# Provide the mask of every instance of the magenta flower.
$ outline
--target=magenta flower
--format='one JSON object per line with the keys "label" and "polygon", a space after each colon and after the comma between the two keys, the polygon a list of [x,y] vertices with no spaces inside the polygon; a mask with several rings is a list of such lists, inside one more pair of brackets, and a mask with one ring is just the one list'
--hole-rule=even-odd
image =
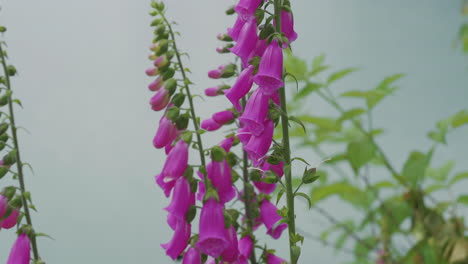
{"label": "magenta flower", "polygon": [[158,77],[157,79],[152,82],[148,85],[148,89],[151,91],[156,91],[160,89],[162,87],[163,81],[162,77]]}
{"label": "magenta flower", "polygon": [[223,73],[224,68],[227,66],[224,65],[219,66],[218,68],[214,70],[210,70],[208,73],[208,77],[213,79],[217,79],[221,78],[221,77]]}
{"label": "magenta flower", "polygon": [[233,137],[229,137],[225,139],[218,145],[221,147],[227,152],[229,152],[234,142],[235,138]]}
{"label": "magenta flower", "polygon": [[219,124],[223,125],[231,121],[235,117],[232,111],[226,110],[224,111],[218,112],[214,114],[213,113],[212,119]]}
{"label": "magenta flower", "polygon": [[2,218],[6,212],[8,208],[8,201],[6,197],[2,195],[0,195],[0,218]]}
{"label": "magenta flower", "polygon": [[263,133],[258,136],[252,136],[249,141],[244,147],[244,150],[247,152],[249,157],[252,161],[254,166],[258,166],[260,163],[260,159],[264,157],[268,151],[272,142],[273,137],[274,125],[272,120],[267,119],[264,124],[264,129]]}
{"label": "magenta flower", "polygon": [[13,227],[17,224],[18,218],[20,214],[20,212],[18,209],[14,209],[8,217],[1,221],[1,228],[8,229],[12,228]]}
{"label": "magenta flower", "polygon": [[229,262],[233,262],[238,259],[239,254],[238,245],[237,234],[235,229],[232,225],[227,229],[225,229],[225,235],[229,242],[230,243],[228,247],[222,252],[221,256],[223,261]]}
{"label": "magenta flower", "polygon": [[220,87],[218,86],[214,87],[212,87],[205,89],[205,92],[204,90],[206,96],[214,97],[215,96],[219,95],[220,89]]}
{"label": "magenta flower", "polygon": [[153,139],[153,143],[154,147],[158,148],[162,148],[169,144],[177,137],[178,133],[176,126],[166,116],[163,116],[160,120],[158,129],[156,134],[154,138]]}
{"label": "magenta flower", "polygon": [[229,245],[229,242],[226,238],[224,232],[224,221],[223,206],[214,199],[210,198],[209,200],[205,202],[201,211],[199,227],[199,239],[197,243],[197,248],[202,252],[206,254],[215,258],[219,256]]}
{"label": "magenta flower", "polygon": [[[288,39],[290,44],[291,43],[297,39],[297,34],[294,30],[294,25],[293,14],[290,12],[283,10],[281,10],[281,30]],[[287,47],[287,45],[283,45],[283,49]]]}
{"label": "magenta flower", "polygon": [[[259,182],[254,182],[254,184],[259,191],[266,194],[271,194],[276,188],[276,184],[274,183],[268,183],[261,181],[257,181]],[[282,162],[276,165],[272,165],[266,162],[265,162],[261,168],[265,172],[270,170],[277,174],[280,179],[283,175],[283,169],[284,163]],[[261,177],[264,178],[264,172]]]}
{"label": "magenta flower", "polygon": [[9,264],[29,264],[30,262],[30,253],[31,249],[29,237],[25,234],[23,233],[18,236],[10,252],[9,258],[8,259],[6,263]]}
{"label": "magenta flower", "polygon": [[176,226],[172,240],[165,244],[161,244],[161,247],[166,250],[166,254],[174,260],[178,258],[187,246],[190,238],[191,232],[191,225],[184,220],[178,220]]}
{"label": "magenta flower", "polygon": [[169,103],[170,97],[167,89],[160,89],[150,100],[150,104],[153,110],[155,111],[159,111],[165,108]]}
{"label": "magenta flower", "polygon": [[193,248],[190,248],[186,253],[183,260],[182,264],[202,264],[201,259],[201,255],[199,251]]}
{"label": "magenta flower", "polygon": [[241,98],[243,98],[250,90],[252,86],[253,82],[253,77],[252,75],[254,68],[253,66],[248,66],[250,67],[245,68],[240,74],[235,83],[231,88],[225,91],[226,96],[236,108],[236,110],[240,112],[242,109],[239,102]]}
{"label": "magenta flower", "polygon": [[234,9],[238,15],[242,17],[242,19],[247,20],[253,18],[256,10],[260,5],[262,2],[262,0],[240,0],[238,4],[234,7]]}
{"label": "magenta flower", "polygon": [[159,74],[159,72],[157,68],[149,68],[144,72],[149,76],[155,76]]}
{"label": "magenta flower", "polygon": [[158,68],[160,68],[166,66],[169,62],[169,61],[166,55],[162,55],[160,56],[156,58],[155,58],[154,62],[154,66]]}
{"label": "magenta flower", "polygon": [[171,203],[164,209],[171,215],[171,219],[168,219],[168,222],[172,222],[169,224],[173,226],[174,220],[173,218],[180,220],[184,220],[189,209],[191,205],[195,204],[195,194],[191,192],[191,188],[189,183],[185,177],[179,177],[176,181],[173,194]]}
{"label": "magenta flower", "polygon": [[161,174],[156,176],[156,181],[159,186],[164,190],[166,196],[168,197],[171,191],[175,184],[175,182],[179,177],[183,175],[188,165],[188,146],[183,140],[179,140],[174,147],[170,152],[163,167]]}
{"label": "magenta flower", "polygon": [[253,250],[253,242],[250,236],[247,235],[239,240],[239,250],[240,254],[246,257],[246,258],[250,258],[251,254]]}
{"label": "magenta flower", "polygon": [[210,162],[207,166],[207,175],[210,180],[215,188],[217,189],[220,200],[223,204],[230,201],[236,196],[236,192],[234,187],[232,183],[232,176],[230,168],[226,160],[222,162],[218,162],[214,161]]}
{"label": "magenta flower", "polygon": [[228,28],[228,35],[235,41],[237,41],[241,30],[244,25],[247,22],[240,16],[238,16],[232,28]]}
{"label": "magenta flower", "polygon": [[248,66],[248,62],[249,56],[255,48],[258,40],[257,31],[257,27],[256,20],[252,19],[244,24],[240,32],[239,37],[235,45],[229,50],[233,53],[240,57],[243,62],[243,66],[246,67]]}
{"label": "magenta flower", "polygon": [[252,136],[251,132],[250,132],[246,126],[243,127],[238,129],[237,134],[236,134],[242,144],[245,145],[247,144]]}
{"label": "magenta flower", "polygon": [[263,93],[270,95],[277,91],[278,88],[284,86],[284,82],[282,81],[283,67],[283,57],[282,50],[278,44],[277,40],[273,40],[269,45],[265,51],[261,59],[258,72],[254,78],[254,82],[259,85]]}
{"label": "magenta flower", "polygon": [[240,122],[245,125],[250,132],[255,136],[259,136],[263,132],[264,128],[264,122],[267,116],[269,104],[269,97],[262,93],[260,89],[258,89],[253,92],[251,96],[247,102],[247,104],[243,113],[239,119]]}
{"label": "magenta flower", "polygon": [[208,257],[205,263],[206,264],[216,264],[216,262],[214,258],[210,257]]}
{"label": "magenta flower", "polygon": [[285,260],[274,255],[270,253],[268,253],[267,256],[267,264],[286,264],[289,263]]}
{"label": "magenta flower", "polygon": [[203,120],[201,124],[201,128],[208,131],[214,131],[220,128],[222,125],[217,122],[211,118]]}
{"label": "magenta flower", "polygon": [[281,235],[283,231],[283,230],[287,228],[287,224],[286,223],[282,223],[275,227],[278,221],[282,220],[282,217],[278,214],[276,206],[272,204],[269,200],[265,199],[261,202],[260,209],[260,213],[262,221],[267,229],[267,233],[275,239],[278,239]]}

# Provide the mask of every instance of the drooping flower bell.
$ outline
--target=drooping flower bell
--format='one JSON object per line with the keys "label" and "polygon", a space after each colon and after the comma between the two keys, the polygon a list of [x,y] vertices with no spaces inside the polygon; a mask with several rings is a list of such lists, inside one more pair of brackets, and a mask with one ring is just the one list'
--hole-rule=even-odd
{"label": "drooping flower bell", "polygon": [[[292,13],[285,10],[281,10],[281,15],[280,13],[281,19],[281,30],[289,41],[289,43],[291,43],[296,40],[298,35],[297,34],[294,30],[294,24],[293,15]],[[283,48],[287,47],[287,43],[283,44]]]}
{"label": "drooping flower bell", "polygon": [[289,263],[285,260],[274,255],[275,254],[267,253],[267,258],[266,256],[267,262],[267,264],[286,264]]}
{"label": "drooping flower bell", "polygon": [[252,136],[251,132],[250,132],[246,126],[243,127],[238,129],[237,134],[236,134],[242,144],[245,145],[247,144]]}
{"label": "drooping flower bell", "polygon": [[178,133],[178,131],[176,125],[169,119],[165,116],[163,116],[160,120],[158,129],[154,138],[153,139],[153,143],[154,147],[158,148],[162,148],[169,144],[177,137]]}
{"label": "drooping flower bell", "polygon": [[250,236],[247,235],[240,239],[238,245],[239,243],[239,251],[241,255],[246,257],[247,259],[250,258],[251,255],[253,250],[253,242]]}
{"label": "drooping flower bell", "polygon": [[238,4],[233,8],[236,12],[242,19],[247,20],[253,18],[257,9],[263,1],[261,0],[240,0]]}
{"label": "drooping flower bell", "polygon": [[[265,172],[262,173],[262,178],[264,178],[267,171],[271,171],[274,172],[280,179],[284,174],[283,170],[284,162],[280,162],[279,164],[275,165],[270,164],[266,162],[262,165],[261,169]],[[261,181],[254,181],[254,184],[259,191],[266,194],[271,194],[276,188],[276,183],[268,183]]]}
{"label": "drooping flower bell", "polygon": [[169,225],[173,225],[174,219],[182,220],[186,219],[186,215],[191,205],[195,204],[195,194],[191,192],[191,188],[189,183],[185,177],[179,177],[176,181],[173,194],[171,203],[165,209],[171,216],[171,220],[167,221],[173,223]]}
{"label": "drooping flower bell", "polygon": [[235,140],[235,138],[233,137],[229,137],[225,139],[218,145],[221,147],[227,152],[229,152]]}
{"label": "drooping flower bell", "polygon": [[227,88],[229,88],[229,86],[225,85],[217,85],[219,86],[212,87],[205,89],[205,95],[211,97],[217,96],[221,94],[223,94],[223,90]]}
{"label": "drooping flower bell", "polygon": [[159,74],[159,70],[156,68],[149,68],[144,72],[149,76],[155,76]]}
{"label": "drooping flower bell", "polygon": [[205,202],[201,211],[200,217],[199,228],[199,239],[197,243],[197,248],[202,252],[206,254],[215,258],[219,256],[229,245],[229,241],[226,239],[224,231],[225,227],[224,221],[223,206],[219,203],[212,197]]}
{"label": "drooping flower bell", "polygon": [[194,248],[190,248],[186,253],[184,256],[184,258],[182,264],[200,264],[202,263],[201,259],[201,255],[199,251],[198,250]]}
{"label": "drooping flower bell", "polygon": [[165,244],[161,244],[161,247],[166,250],[166,254],[174,260],[178,258],[187,246],[190,238],[191,232],[191,225],[184,220],[178,220],[176,226],[173,237],[172,237],[171,241]]}
{"label": "drooping flower bell", "polygon": [[148,85],[148,89],[151,91],[157,91],[162,87],[163,83],[163,79],[162,77],[158,77],[157,79],[152,82]]}
{"label": "drooping flower bell", "polygon": [[267,153],[269,149],[272,142],[273,137],[274,125],[272,120],[267,119],[264,124],[264,129],[262,133],[258,136],[252,135],[248,143],[244,146],[244,150],[248,153],[249,158],[252,162],[254,166],[258,166],[260,164],[261,160]]}
{"label": "drooping flower bell", "polygon": [[239,102],[250,90],[252,86],[253,82],[253,77],[252,75],[254,68],[253,66],[249,66],[243,70],[238,77],[234,85],[229,89],[225,91],[225,96],[229,99],[236,109],[239,113],[242,109],[242,108]]}
{"label": "drooping flower bell", "polygon": [[221,256],[222,260],[230,263],[233,262],[238,259],[239,253],[237,235],[235,228],[231,225],[228,229],[225,230],[225,235],[229,242],[229,246],[222,252]]}
{"label": "drooping flower bell", "polygon": [[13,227],[17,224],[18,218],[20,214],[20,211],[17,209],[13,209],[13,210],[9,216],[1,221],[1,228],[8,229],[12,228]]}
{"label": "drooping flower bell", "polygon": [[245,125],[250,132],[255,136],[259,136],[263,132],[264,128],[264,122],[267,116],[269,104],[269,96],[262,93],[260,89],[258,89],[253,92],[251,96],[247,102],[245,109],[243,113],[239,119],[240,122]]}
{"label": "drooping flower bell", "polygon": [[179,140],[171,151],[170,151],[162,170],[160,174],[156,176],[156,181],[160,187],[164,190],[166,196],[168,197],[171,191],[175,184],[175,181],[184,173],[187,168],[188,164],[188,146],[183,140]]}
{"label": "drooping flower bell", "polygon": [[257,24],[255,19],[252,19],[244,24],[239,34],[239,37],[235,45],[229,50],[234,54],[241,58],[244,67],[247,67],[248,65],[249,56],[255,48],[258,40],[257,31]]}
{"label": "drooping flower bell", "polygon": [[236,195],[236,191],[232,183],[232,174],[229,166],[226,160],[221,161],[223,162],[211,161],[207,166],[208,177],[211,181],[216,190],[217,189],[220,201],[223,204],[232,200]]}
{"label": "drooping flower bell", "polygon": [[224,110],[226,111],[221,111],[214,114],[213,113],[212,119],[219,124],[223,125],[233,120],[234,118],[235,117],[233,112],[228,110]]}
{"label": "drooping flower bell", "polygon": [[201,128],[208,131],[214,131],[220,128],[221,128],[222,124],[221,124],[217,122],[211,118],[203,120],[201,124]]}
{"label": "drooping flower bell", "polygon": [[151,98],[150,102],[151,108],[155,111],[159,111],[165,108],[169,103],[170,98],[169,91],[166,89],[159,89],[157,93]]}
{"label": "drooping flower bell", "polygon": [[217,69],[209,71],[208,73],[208,77],[213,79],[226,78],[232,77],[235,73],[236,65],[234,64],[228,64],[226,65],[222,65],[217,68]]}
{"label": "drooping flower bell", "polygon": [[28,236],[24,233],[21,233],[16,240],[10,252],[9,258],[8,259],[6,263],[9,264],[29,264],[30,262],[30,253],[31,249],[30,240]]}
{"label": "drooping flower bell", "polygon": [[281,87],[285,85],[282,79],[283,69],[283,55],[282,50],[277,41],[278,40],[273,40],[266,49],[261,59],[258,72],[254,78],[254,82],[259,86],[263,93],[270,95],[277,91]]}
{"label": "drooping flower bell", "polygon": [[244,25],[247,22],[240,16],[238,16],[232,28],[228,28],[228,35],[235,41],[237,41],[241,30]]}
{"label": "drooping flower bell", "polygon": [[278,221],[279,221],[283,218],[278,214],[276,206],[272,204],[269,200],[265,199],[261,202],[260,209],[260,213],[262,221],[267,229],[267,233],[275,239],[278,239],[281,235],[283,231],[283,230],[287,228],[287,224],[286,223],[282,223],[275,227]]}

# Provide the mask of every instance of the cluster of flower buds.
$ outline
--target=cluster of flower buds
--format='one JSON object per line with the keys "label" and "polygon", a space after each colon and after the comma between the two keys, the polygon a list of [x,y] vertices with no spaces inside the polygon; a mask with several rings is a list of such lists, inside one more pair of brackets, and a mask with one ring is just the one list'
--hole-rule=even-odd
{"label": "cluster of flower buds", "polygon": [[[278,91],[283,85],[283,50],[298,36],[294,33],[292,15],[288,11],[289,1],[281,12],[282,33],[274,32],[264,33],[275,26],[272,16],[261,25],[267,4],[262,0],[241,0],[228,13],[238,15],[233,27],[228,29],[226,34],[218,34],[218,39],[228,44],[216,49],[220,53],[232,53],[240,58],[241,64],[229,63],[218,67],[208,73],[209,77],[216,80],[237,77],[232,86],[222,84],[204,90],[207,96],[224,95],[233,105],[214,114],[200,123],[194,121],[195,129],[199,125],[204,130],[188,131],[188,119],[197,120],[191,99],[189,112],[180,113],[185,97],[190,97],[187,79],[176,47],[171,25],[164,16],[164,5],[159,2],[152,2],[154,20],[151,25],[155,28],[155,38],[151,47],[150,58],[155,66],[146,70],[146,74],[155,78],[148,88],[156,93],[150,102],[153,111],[165,110],[152,144],[157,148],[165,148],[167,157],[161,172],[154,178],[167,197],[172,197],[169,205],[164,209],[168,212],[167,223],[175,232],[170,242],[161,245],[172,260],[183,256],[183,264],[220,263],[246,264],[256,263],[255,252],[257,242],[253,233],[262,223],[267,234],[277,240],[288,226],[269,198],[283,174],[283,163],[276,150],[269,154],[275,126],[278,120],[280,100]],[[188,164],[189,146],[192,142],[192,135],[196,134],[199,140],[203,131],[214,131],[229,125],[236,125],[235,134],[230,134],[219,144],[205,151],[199,141],[192,144],[202,153],[197,178],[193,177],[195,167]],[[246,166],[255,167],[244,178],[242,187],[234,185],[240,176],[235,169],[241,167],[238,156],[230,149],[239,144],[248,155],[247,165],[242,165],[246,171]],[[274,255],[274,251],[264,248],[262,256],[264,263],[279,264],[287,262]],[[245,214],[227,205],[235,198],[251,208]],[[201,203],[198,231],[193,236],[191,223],[197,212],[196,203]],[[179,87],[173,76],[180,71],[185,85]],[[205,165],[204,156],[209,154],[210,161]],[[170,64],[174,56],[179,60]]]}

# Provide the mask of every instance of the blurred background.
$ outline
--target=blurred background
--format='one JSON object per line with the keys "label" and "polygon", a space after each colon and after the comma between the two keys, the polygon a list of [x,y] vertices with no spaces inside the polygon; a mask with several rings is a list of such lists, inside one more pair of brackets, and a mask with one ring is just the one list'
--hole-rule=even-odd
{"label": "blurred background", "polygon": [[[20,147],[24,161],[33,165],[34,173],[27,171],[26,182],[39,213],[33,215],[34,227],[55,239],[40,238],[38,243],[42,257],[47,263],[171,263],[159,245],[168,241],[173,234],[165,223],[166,216],[162,209],[169,203],[154,182],[153,176],[159,172],[165,157],[163,152],[153,148],[151,143],[161,114],[151,110],[148,103],[151,93],[146,89],[150,80],[143,71],[152,64],[146,59],[152,36],[150,9],[150,1],[112,0],[88,0],[74,1],[52,0],[35,1],[21,0],[2,0],[1,4],[0,23],[8,28],[5,38],[11,63],[17,67],[19,74],[12,83],[15,96],[21,99],[24,109],[17,109],[17,123],[29,131],[20,133]],[[324,52],[328,64],[338,68],[357,66],[361,70],[336,85],[336,89],[365,89],[375,86],[383,77],[396,73],[408,74],[399,83],[400,89],[384,101],[374,113],[375,127],[386,127],[388,132],[378,140],[397,168],[401,168],[410,149],[425,148],[430,143],[425,136],[435,121],[468,107],[468,59],[456,45],[459,30],[465,18],[461,14],[462,1],[403,1],[295,0],[292,4],[299,38],[293,45],[294,53],[307,61]],[[167,1],[168,16],[178,22],[177,30],[181,32],[178,45],[191,55],[187,63],[193,73],[191,77],[199,93],[217,83],[207,78],[206,72],[230,60],[229,56],[216,54],[215,49],[219,44],[215,36],[233,24],[234,18],[226,16],[223,11],[235,1],[204,0],[194,1]],[[455,159],[457,170],[467,169],[468,130],[466,126],[448,136],[449,147],[441,150],[435,159]],[[301,263],[338,263],[349,258],[315,241],[306,239]],[[324,220],[304,207],[300,207],[298,226],[309,233],[318,234]],[[223,99],[201,101],[197,98],[199,116],[207,117],[228,103]],[[1,230],[0,235],[0,262],[4,263],[14,239],[14,233]],[[353,214],[332,198],[326,205],[339,218]],[[310,111],[322,115],[327,115],[330,109],[310,102]],[[279,255],[286,256],[286,241],[270,243],[279,250]],[[321,159],[302,149],[302,154],[314,165]],[[216,144],[220,138],[205,136],[208,145]],[[466,192],[466,184],[458,189]]]}

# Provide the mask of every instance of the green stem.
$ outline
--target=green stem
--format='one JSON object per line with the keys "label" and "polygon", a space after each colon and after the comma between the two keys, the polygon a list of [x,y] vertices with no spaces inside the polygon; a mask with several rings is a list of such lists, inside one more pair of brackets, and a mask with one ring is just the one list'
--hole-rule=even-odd
{"label": "green stem", "polygon": [[180,69],[184,82],[185,91],[186,91],[189,102],[191,114],[191,117],[196,134],[199,153],[202,166],[204,167],[203,174],[205,188],[208,188],[209,185],[206,170],[206,163],[203,146],[200,134],[198,133],[199,127],[196,116],[195,109],[192,96],[188,85],[188,81],[183,65],[180,54],[177,48],[176,43],[175,36],[173,31],[171,25],[162,12],[159,13],[168,27],[170,36],[171,36],[173,48],[176,56],[178,65],[179,65]]}
{"label": "green stem", "polygon": [[[281,113],[282,134],[283,138],[282,142],[283,144],[283,149],[285,168],[285,175],[286,195],[288,211],[288,222],[290,257],[290,264],[297,264],[297,259],[294,259],[293,253],[293,246],[296,246],[292,239],[296,234],[295,225],[295,217],[294,194],[292,186],[291,163],[291,158],[289,136],[289,120],[287,112],[287,104],[286,100],[285,87],[281,87],[279,90],[280,95]],[[276,31],[281,34],[281,18],[280,14],[281,10],[281,0],[275,0],[274,3],[275,18]]]}
{"label": "green stem", "polygon": [[[32,227],[32,222],[27,199],[25,198],[24,194],[26,191],[23,172],[18,140],[17,134],[17,130],[14,115],[13,106],[13,102],[10,95],[8,98],[8,106],[10,115],[9,117],[12,136],[14,147],[16,150],[16,159],[17,173],[20,186],[22,203],[23,203],[24,211],[27,224]],[[11,85],[10,81],[4,53],[3,48],[1,43],[0,45],[0,54],[6,82],[7,91],[11,91]],[[33,251],[34,260],[40,260],[36,240],[35,234],[31,237],[32,253]]]}
{"label": "green stem", "polygon": [[[254,195],[250,193],[251,187],[248,182],[249,182],[248,167],[249,166],[247,153],[244,149],[243,151],[243,164],[244,194],[244,200],[246,216],[247,228],[247,232],[250,236],[253,242],[255,242],[255,238],[253,235],[254,219],[252,215],[252,209],[250,201],[251,197]],[[250,258],[251,264],[255,264],[257,263],[255,253],[255,247],[252,251]],[[246,102],[246,101],[245,97],[243,98],[242,99],[242,103],[245,108]]]}

